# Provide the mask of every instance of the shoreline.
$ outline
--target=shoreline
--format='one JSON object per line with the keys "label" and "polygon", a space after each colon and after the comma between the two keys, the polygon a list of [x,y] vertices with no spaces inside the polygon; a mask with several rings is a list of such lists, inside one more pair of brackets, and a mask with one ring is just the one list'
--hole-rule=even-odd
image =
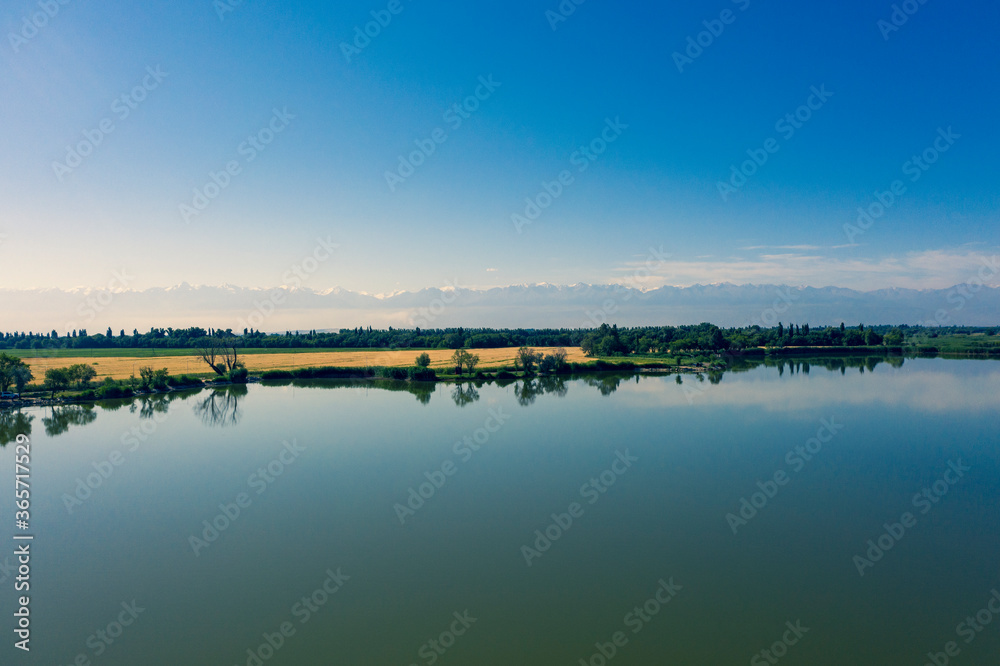
{"label": "shoreline", "polygon": [[[942,352],[936,349],[908,349],[901,347],[877,347],[831,348],[800,347],[796,348],[757,348],[730,353],[701,354],[721,362],[701,362],[693,364],[669,365],[652,359],[636,361],[609,359],[596,359],[585,364],[573,364],[563,372],[526,374],[522,371],[511,372],[506,368],[487,368],[472,375],[439,374],[433,379],[415,379],[380,376],[372,373],[382,367],[307,367],[284,371],[288,376],[265,378],[258,374],[249,377],[243,382],[220,380],[173,386],[163,389],[131,390],[131,394],[117,397],[84,397],[65,395],[53,398],[35,397],[2,400],[0,411],[11,411],[34,407],[51,407],[95,404],[112,400],[131,400],[137,398],[211,388],[217,389],[250,384],[288,383],[298,381],[335,380],[402,383],[415,385],[444,383],[448,384],[508,382],[537,378],[608,374],[627,372],[646,375],[700,374],[730,370],[733,362],[764,362],[771,360],[805,361],[811,358],[827,360],[878,356],[888,358],[942,358],[954,360],[1000,360],[998,355],[986,354]],[[305,376],[312,370],[315,376]]]}

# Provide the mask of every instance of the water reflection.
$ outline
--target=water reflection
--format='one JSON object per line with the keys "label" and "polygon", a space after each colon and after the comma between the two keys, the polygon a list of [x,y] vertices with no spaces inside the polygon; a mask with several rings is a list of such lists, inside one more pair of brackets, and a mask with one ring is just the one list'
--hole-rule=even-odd
{"label": "water reflection", "polygon": [[170,394],[152,394],[150,395],[141,396],[129,406],[130,413],[138,412],[140,419],[150,419],[156,414],[166,414],[169,408],[169,404],[173,399]]}
{"label": "water reflection", "polygon": [[[97,418],[96,406],[108,411],[116,411],[124,407],[141,419],[148,419],[167,412],[171,402],[198,396],[192,409],[206,427],[229,427],[237,425],[243,416],[241,401],[248,393],[247,385],[232,385],[226,387],[165,392],[80,405],[52,406],[42,420],[47,435],[54,436],[67,432],[71,427],[88,425]],[[901,355],[864,355],[848,357],[729,357],[726,369],[715,368],[692,374],[676,374],[674,380],[679,385],[690,381],[719,385],[726,373],[741,374],[762,368],[777,372],[778,377],[816,374],[817,370],[846,375],[849,370],[862,374],[874,372],[882,363],[899,370],[906,361]],[[609,396],[618,391],[623,382],[658,375],[656,370],[643,372],[605,372],[571,375],[544,375],[528,378],[510,378],[462,383],[450,386],[450,396],[456,406],[463,407],[479,401],[481,388],[491,382],[502,388],[513,385],[515,399],[520,406],[532,406],[539,397],[547,394],[566,397],[569,383],[575,381],[596,389],[602,396]],[[330,389],[363,387],[379,390],[407,392],[414,396],[420,404],[427,405],[438,388],[436,383],[383,380],[296,379],[262,382],[266,386],[287,386]],[[8,409],[0,411],[0,446],[4,446],[15,439],[18,434],[30,434],[34,415]]]}
{"label": "water reflection", "polygon": [[239,406],[240,399],[247,395],[248,389],[246,385],[231,385],[223,388],[212,389],[209,394],[194,406],[194,412],[206,426],[215,427],[225,427],[237,425],[243,416]]}
{"label": "water reflection", "polygon": [[34,418],[34,415],[24,414],[22,411],[4,410],[0,412],[0,448],[15,440],[18,435],[30,435],[31,431],[31,422]]}
{"label": "water reflection", "polygon": [[585,383],[589,386],[595,387],[604,396],[609,396],[615,392],[623,381],[637,375],[633,373],[621,374],[616,373],[612,374],[604,374],[596,376],[584,378]]}
{"label": "water reflection", "polygon": [[558,397],[565,397],[568,391],[567,376],[555,375],[546,375],[540,377],[522,380],[514,384],[515,397],[519,405],[526,406],[533,404],[537,397],[548,394],[552,394]]}
{"label": "water reflection", "polygon": [[462,407],[473,403],[479,400],[480,396],[476,386],[470,382],[469,384],[457,384],[452,391],[452,398],[456,405]]}
{"label": "water reflection", "polygon": [[378,381],[351,379],[290,379],[288,380],[272,380],[262,381],[261,385],[271,387],[280,387],[289,386],[303,388],[336,389],[365,387],[388,391],[407,392],[415,396],[419,404],[428,404],[436,389],[437,384],[433,382],[414,382],[394,380],[376,380]]}
{"label": "water reflection", "polygon": [[95,421],[98,416],[94,405],[76,405],[56,406],[49,408],[49,415],[42,418],[42,422],[47,436],[52,437],[65,433],[73,426],[82,426],[87,425]]}

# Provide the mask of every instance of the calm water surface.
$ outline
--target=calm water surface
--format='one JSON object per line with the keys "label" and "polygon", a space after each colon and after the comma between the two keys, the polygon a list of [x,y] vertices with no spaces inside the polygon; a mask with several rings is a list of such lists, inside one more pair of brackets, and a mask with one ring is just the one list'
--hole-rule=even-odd
{"label": "calm water surface", "polygon": [[[431,664],[453,665],[563,664],[925,664],[953,640],[951,664],[1000,664],[1000,363],[911,359],[841,368],[821,363],[760,367],[710,380],[664,376],[582,378],[459,388],[446,384],[412,391],[328,382],[177,395],[123,405],[29,411],[32,443],[32,648],[27,664]],[[0,450],[5,543],[0,564],[12,564],[14,443]],[[5,637],[0,663],[26,663],[13,647],[14,572],[0,568]],[[4,433],[24,426],[6,418]]]}

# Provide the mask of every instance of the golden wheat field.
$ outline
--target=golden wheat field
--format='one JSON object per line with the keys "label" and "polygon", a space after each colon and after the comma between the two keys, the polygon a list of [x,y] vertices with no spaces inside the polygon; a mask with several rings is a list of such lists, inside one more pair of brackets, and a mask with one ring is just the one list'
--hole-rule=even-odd
{"label": "golden wheat field", "polygon": [[[351,351],[251,354],[239,356],[251,373],[267,370],[327,366],[350,367],[383,366],[412,366],[421,351],[408,350],[398,351]],[[126,379],[133,375],[138,376],[140,367],[166,368],[171,375],[209,372],[208,366],[197,355],[184,356],[138,357],[94,357],[26,358],[37,382],[43,378],[47,369],[68,366],[79,363],[90,364],[96,369],[98,381],[109,376],[114,379]],[[517,352],[515,348],[468,350],[480,357],[480,369],[513,364]],[[449,366],[453,350],[428,350],[432,368],[444,368]],[[568,362],[583,362],[587,359],[579,348],[566,348]],[[536,347],[535,352],[552,353],[556,348]]]}

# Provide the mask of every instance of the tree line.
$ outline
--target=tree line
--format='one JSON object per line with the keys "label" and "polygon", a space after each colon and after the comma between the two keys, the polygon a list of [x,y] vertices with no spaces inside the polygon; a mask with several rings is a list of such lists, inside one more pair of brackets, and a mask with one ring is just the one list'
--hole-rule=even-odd
{"label": "tree line", "polygon": [[[810,327],[809,323],[781,323],[773,327],[720,328],[708,322],[697,325],[622,327],[604,325],[595,329],[502,329],[484,328],[402,329],[345,328],[335,332],[311,330],[280,333],[265,333],[249,328],[240,332],[227,328],[152,328],[146,332],[120,330],[116,335],[110,328],[103,334],[90,334],[84,329],[61,335],[57,333],[9,332],[0,333],[0,349],[25,349],[204,348],[212,346],[218,340],[234,340],[242,349],[349,348],[403,349],[466,349],[538,347],[582,347],[602,356],[667,353],[685,350],[717,351],[759,347],[901,345],[911,335],[928,329],[912,326],[844,326]],[[933,328],[940,332],[973,332],[994,330],[972,327]]]}

